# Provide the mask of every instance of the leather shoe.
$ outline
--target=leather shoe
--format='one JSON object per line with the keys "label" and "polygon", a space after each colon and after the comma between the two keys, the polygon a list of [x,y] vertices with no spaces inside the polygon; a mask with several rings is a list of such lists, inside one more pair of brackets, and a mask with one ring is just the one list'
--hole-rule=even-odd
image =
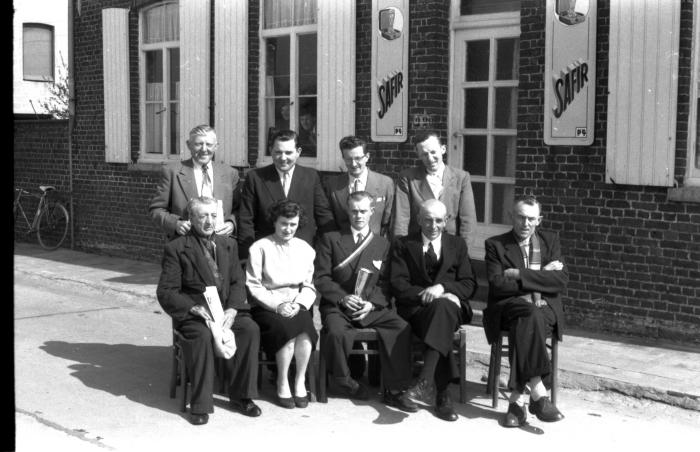
{"label": "leather shoe", "polygon": [[407,397],[416,402],[422,402],[432,404],[432,400],[434,392],[433,384],[422,378],[420,378],[415,384],[407,389],[406,392]]}
{"label": "leather shoe", "polygon": [[545,422],[554,422],[564,419],[563,415],[550,400],[549,397],[544,396],[535,401],[530,398],[529,407],[529,412],[536,415],[539,420]]}
{"label": "leather shoe", "polygon": [[338,381],[338,384],[345,394],[349,398],[357,400],[369,400],[369,392],[368,388],[364,385],[352,379],[349,379],[345,381]]}
{"label": "leather shoe", "polygon": [[510,428],[519,427],[526,423],[527,416],[523,407],[518,406],[516,403],[509,403],[508,409],[502,425],[504,427]]}
{"label": "leather shoe", "polygon": [[290,409],[294,409],[295,405],[293,397],[283,397],[277,396],[277,401],[278,405],[284,408]]}
{"label": "leather shoe", "polygon": [[251,399],[247,398],[248,399],[241,399],[237,400],[235,399],[231,399],[230,403],[233,408],[238,411],[242,414],[251,417],[257,417],[261,415],[261,410]]}
{"label": "leather shoe", "polygon": [[397,393],[393,393],[389,390],[385,390],[384,393],[383,401],[386,405],[394,407],[407,412],[418,412],[418,406],[410,399],[409,399],[404,391]]}
{"label": "leather shoe", "polygon": [[307,393],[304,397],[293,396],[293,400],[294,404],[297,408],[305,408],[308,406],[309,400],[309,394]]}
{"label": "leather shoe", "polygon": [[203,414],[197,413],[191,413],[189,418],[189,422],[194,425],[203,425],[208,423],[209,418],[208,414],[204,413]]}
{"label": "leather shoe", "polygon": [[458,417],[454,410],[451,398],[448,390],[444,390],[439,392],[438,393],[436,399],[436,415],[441,419],[448,421],[456,421]]}

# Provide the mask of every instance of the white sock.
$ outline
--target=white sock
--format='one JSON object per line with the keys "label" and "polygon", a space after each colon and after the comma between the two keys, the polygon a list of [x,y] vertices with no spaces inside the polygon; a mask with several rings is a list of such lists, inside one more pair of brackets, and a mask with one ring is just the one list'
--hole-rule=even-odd
{"label": "white sock", "polygon": [[533,401],[537,401],[538,400],[542,397],[544,397],[548,395],[547,390],[542,381],[540,379],[537,384],[535,384],[533,388],[531,385],[530,395]]}
{"label": "white sock", "polygon": [[519,392],[517,391],[513,391],[510,396],[509,399],[509,403],[514,403],[521,407],[525,405],[527,399],[527,395]]}

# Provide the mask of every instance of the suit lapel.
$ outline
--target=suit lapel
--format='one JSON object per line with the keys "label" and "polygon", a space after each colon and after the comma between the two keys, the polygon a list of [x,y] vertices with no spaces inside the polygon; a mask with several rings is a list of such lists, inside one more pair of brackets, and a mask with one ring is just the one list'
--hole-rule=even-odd
{"label": "suit lapel", "polygon": [[[270,197],[273,201],[281,199],[285,199],[284,191],[276,169],[273,163],[267,167],[265,169],[263,180],[263,184],[264,184],[269,193]],[[291,184],[290,186],[290,194],[291,192]]]}
{"label": "suit lapel", "polygon": [[228,290],[230,282],[229,279],[230,275],[229,264],[229,254],[228,243],[224,240],[218,238],[215,238],[216,247],[217,265],[222,281],[221,293],[222,297],[221,302],[225,307],[225,301],[228,297]]}
{"label": "suit lapel", "polygon": [[177,176],[180,186],[187,200],[197,197],[197,191],[192,160],[188,158],[188,160],[182,162],[179,172]]}
{"label": "suit lapel", "polygon": [[206,286],[211,286],[215,285],[213,275],[205,258],[203,252],[197,239],[194,235],[189,235],[186,243],[184,252],[193,263],[202,280]]}
{"label": "suit lapel", "polygon": [[445,165],[445,168],[443,174],[443,189],[440,195],[440,200],[444,199],[444,195],[449,189],[449,188],[453,186],[455,175],[449,166]]}
{"label": "suit lapel", "polygon": [[377,184],[378,182],[375,174],[367,168],[367,179],[366,183],[365,190],[371,194],[376,197],[379,193],[379,188]]}
{"label": "suit lapel", "polygon": [[524,262],[524,258],[521,251],[519,246],[511,232],[506,237],[504,242],[505,256],[510,262],[514,267],[521,269],[525,268]]}
{"label": "suit lapel", "polygon": [[441,263],[435,278],[435,281],[441,280],[444,275],[452,264],[455,259],[455,247],[449,245],[446,233],[443,232],[441,239]]}
{"label": "suit lapel", "polygon": [[425,280],[430,281],[429,275],[427,273],[425,266],[424,256],[422,248],[422,240],[420,234],[419,234],[416,240],[408,240],[406,243],[407,248],[409,253],[420,268],[422,276]]}
{"label": "suit lapel", "polygon": [[420,194],[423,200],[434,199],[434,195],[427,180],[427,174],[423,168],[419,168],[419,176],[414,182],[417,186],[417,190]]}

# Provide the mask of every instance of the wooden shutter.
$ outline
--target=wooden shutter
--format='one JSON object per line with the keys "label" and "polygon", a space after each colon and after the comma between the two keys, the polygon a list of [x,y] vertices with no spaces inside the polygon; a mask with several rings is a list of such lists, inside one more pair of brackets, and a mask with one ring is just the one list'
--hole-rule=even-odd
{"label": "wooden shutter", "polygon": [[108,8],[102,10],[103,78],[104,109],[105,149],[105,162],[127,163],[131,162],[130,149],[130,101],[128,39],[128,9]]}
{"label": "wooden shutter", "polygon": [[215,126],[220,145],[217,151],[217,160],[236,166],[247,166],[248,138],[248,71],[248,1],[223,1],[219,0],[214,2],[215,8],[214,66]]}
{"label": "wooden shutter", "polygon": [[673,0],[647,0],[643,2],[612,0],[610,5],[609,78],[606,171],[606,181],[621,184],[663,186],[673,186],[675,145],[680,17],[680,2]]}
{"label": "wooden shutter", "polygon": [[318,0],[318,79],[317,131],[318,169],[338,172],[342,161],[337,142],[344,136],[355,134],[355,14],[356,6],[354,0],[344,1]]}

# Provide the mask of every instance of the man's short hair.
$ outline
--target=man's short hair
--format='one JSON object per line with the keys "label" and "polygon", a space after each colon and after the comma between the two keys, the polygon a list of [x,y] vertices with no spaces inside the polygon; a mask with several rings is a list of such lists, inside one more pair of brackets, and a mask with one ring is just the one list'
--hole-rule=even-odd
{"label": "man's short hair", "polygon": [[435,131],[427,130],[425,131],[421,131],[417,132],[415,136],[413,141],[414,147],[423,142],[427,140],[431,137],[435,137],[441,145],[442,143],[439,134]]}
{"label": "man's short hair", "polygon": [[271,147],[274,146],[275,141],[289,141],[293,140],[295,148],[299,147],[298,139],[298,135],[295,131],[291,130],[280,130],[274,133],[270,141]]}
{"label": "man's short hair", "polygon": [[367,142],[360,138],[351,134],[350,136],[346,136],[342,138],[339,142],[339,146],[341,154],[346,150],[350,150],[362,146],[363,154],[367,152],[366,151]]}
{"label": "man's short hair", "polygon": [[269,207],[267,214],[267,219],[272,226],[281,217],[290,218],[299,217],[299,222],[298,227],[301,228],[306,224],[306,215],[304,210],[300,204],[288,199],[280,199]]}
{"label": "man's short hair", "polygon": [[186,207],[186,211],[187,219],[192,218],[192,213],[193,215],[194,210],[203,205],[217,204],[216,199],[209,197],[205,196],[201,196],[190,199]]}
{"label": "man's short hair", "polygon": [[189,137],[196,136],[204,136],[210,133],[212,133],[216,135],[215,129],[212,127],[206,124],[203,124],[196,126],[192,129],[191,129],[189,133]]}
{"label": "man's short hair", "polygon": [[375,199],[374,195],[369,192],[365,191],[355,191],[357,192],[350,193],[347,198],[346,202],[346,206],[349,208],[350,201],[360,201],[363,199],[370,199],[370,206],[373,207],[375,206]]}
{"label": "man's short hair", "polygon": [[533,206],[537,205],[540,211],[541,214],[542,210],[542,204],[538,201],[536,197],[532,195],[523,195],[516,197],[513,204],[513,208],[522,202],[523,203],[528,205]]}

